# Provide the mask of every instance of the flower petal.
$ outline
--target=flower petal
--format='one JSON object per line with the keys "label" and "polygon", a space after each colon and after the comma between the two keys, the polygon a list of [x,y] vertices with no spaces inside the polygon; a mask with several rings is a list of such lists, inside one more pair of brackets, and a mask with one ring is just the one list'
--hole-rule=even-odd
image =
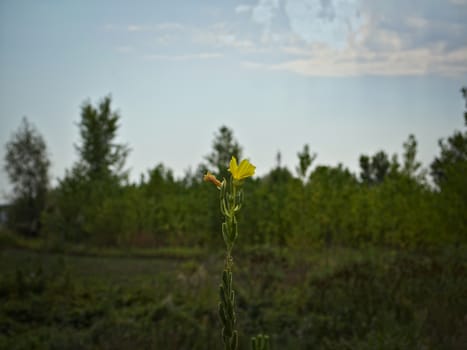
{"label": "flower petal", "polygon": [[236,160],[237,159],[233,158],[235,161],[233,165],[231,160],[231,165],[230,170],[234,179],[238,180],[242,180],[248,177],[253,176],[255,171],[256,167],[250,163],[247,159],[245,159],[241,161],[239,166],[237,166]]}
{"label": "flower petal", "polygon": [[233,155],[230,162],[229,170],[234,178],[236,178],[238,175],[238,171],[239,169],[236,158]]}

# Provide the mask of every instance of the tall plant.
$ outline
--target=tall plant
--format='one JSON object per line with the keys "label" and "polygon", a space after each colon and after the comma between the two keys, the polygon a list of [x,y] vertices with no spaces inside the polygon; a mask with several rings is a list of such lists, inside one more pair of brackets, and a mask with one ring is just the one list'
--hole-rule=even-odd
{"label": "tall plant", "polygon": [[[222,324],[222,339],[226,350],[236,350],[238,346],[238,332],[236,328],[235,299],[235,293],[233,287],[233,280],[232,271],[233,263],[232,250],[238,235],[238,230],[237,215],[241,208],[243,203],[243,187],[244,180],[254,175],[256,167],[245,159],[238,164],[236,158],[232,156],[228,170],[230,173],[230,180],[219,181],[214,175],[208,172],[204,177],[204,180],[213,183],[220,191],[220,208],[225,221],[222,224],[222,234],[226,249],[226,255],[219,292],[220,299],[219,306],[219,314]],[[267,346],[268,337],[265,337],[264,342],[262,340],[261,345]],[[258,343],[255,337],[252,342],[254,349]]]}

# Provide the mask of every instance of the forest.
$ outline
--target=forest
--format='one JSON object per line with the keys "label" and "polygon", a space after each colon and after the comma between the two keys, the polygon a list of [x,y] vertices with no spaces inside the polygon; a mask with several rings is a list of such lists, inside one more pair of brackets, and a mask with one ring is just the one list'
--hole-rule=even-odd
{"label": "forest", "polygon": [[[218,349],[223,347],[217,305],[224,253],[219,190],[202,180],[208,171],[221,180],[230,178],[229,163],[233,156],[240,161],[249,155],[227,125],[215,130],[211,149],[195,170],[178,179],[164,164],[157,164],[135,182],[131,182],[125,164],[131,146],[115,142],[122,117],[112,109],[112,99],[106,96],[95,105],[84,101],[78,123],[80,142],[75,145],[79,160],[51,187],[49,162],[46,141],[35,126],[25,118],[5,146],[4,167],[13,187],[9,203],[1,208],[5,217],[0,230],[0,349]],[[274,166],[266,175],[247,178],[242,185],[242,207],[238,217],[238,237],[233,252],[239,350],[249,348],[252,336],[267,333],[271,349],[463,349],[467,341],[467,133],[467,88],[463,88],[465,128],[439,140],[439,151],[427,169],[417,159],[417,135],[408,135],[401,145],[401,153],[392,155],[383,151],[359,156],[360,173],[353,173],[343,165],[333,166],[315,165],[317,156],[307,143],[298,151],[295,170],[282,166],[279,152]]]}

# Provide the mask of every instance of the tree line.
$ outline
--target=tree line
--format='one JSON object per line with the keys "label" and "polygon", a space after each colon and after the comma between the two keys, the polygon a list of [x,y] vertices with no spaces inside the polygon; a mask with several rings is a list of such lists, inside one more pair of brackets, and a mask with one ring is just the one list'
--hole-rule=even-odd
{"label": "tree line", "polygon": [[[45,141],[37,129],[24,118],[6,146],[4,166],[13,187],[7,218],[7,228],[24,236],[40,236],[52,244],[82,243],[109,246],[133,246],[152,247],[168,245],[203,245],[218,244],[221,215],[218,206],[218,193],[202,182],[202,176],[208,169],[220,178],[227,177],[227,165],[232,155],[241,160],[244,150],[227,126],[219,127],[212,144],[212,150],[194,172],[189,171],[181,178],[175,178],[172,171],[162,164],[155,165],[134,184],[129,181],[125,163],[129,150],[128,145],[115,143],[121,115],[111,109],[111,97],[106,97],[95,105],[88,101],[82,105],[79,124],[80,142],[75,146],[79,159],[52,188],[49,181],[49,160]],[[439,153],[426,170],[417,159],[417,140],[412,134],[402,145],[402,158],[380,151],[372,155],[362,154],[359,159],[360,173],[355,175],[342,165],[312,167],[317,155],[306,145],[298,152],[295,173],[281,165],[279,153],[276,165],[265,176],[255,178],[245,184],[245,205],[239,224],[243,244],[266,244],[295,247],[315,245],[347,244],[358,245],[371,243],[398,246],[425,246],[467,243],[467,129],[439,141]],[[467,127],[467,88],[461,90],[466,103],[464,118]]]}

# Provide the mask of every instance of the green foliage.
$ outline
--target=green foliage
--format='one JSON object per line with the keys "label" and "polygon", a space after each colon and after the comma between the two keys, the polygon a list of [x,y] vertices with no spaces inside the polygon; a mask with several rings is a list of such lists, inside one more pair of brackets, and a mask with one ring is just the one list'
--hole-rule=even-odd
{"label": "green foliage", "polygon": [[[361,245],[369,242],[397,246],[425,246],[466,241],[462,213],[465,183],[460,162],[450,176],[450,182],[444,184],[441,191],[434,191],[428,184],[416,158],[416,140],[410,136],[404,147],[403,164],[399,165],[395,156],[391,162],[383,155],[371,157],[368,179],[362,171],[360,183],[352,173],[341,165],[335,167],[317,166],[305,181],[293,175],[287,168],[278,166],[262,177],[244,183],[247,199],[238,226],[243,235],[241,245],[256,244],[270,244],[282,246],[314,246],[340,244]],[[60,186],[50,194],[51,207],[44,215],[45,230],[61,242],[87,242],[105,245],[154,247],[171,245],[217,245],[221,220],[216,191],[212,191],[200,182],[202,177],[188,174],[184,179],[176,179],[170,170],[159,164],[149,171],[138,184],[123,185],[108,179],[89,180],[77,166],[60,182]],[[379,172],[379,163],[385,164]],[[386,159],[381,162],[374,159]]]}
{"label": "green foliage", "polygon": [[46,197],[49,184],[49,173],[50,162],[47,154],[46,143],[41,135],[34,126],[30,124],[26,118],[23,118],[19,128],[6,145],[5,162],[5,170],[13,187],[13,192],[12,201],[8,211],[8,225],[13,230],[29,236],[36,236],[40,233],[41,223],[40,216],[46,204]]}
{"label": "green foliage", "polygon": [[[9,252],[2,256],[2,266],[9,266],[0,279],[0,343],[4,349],[61,349],[65,348],[90,349],[132,349],[136,346],[141,348],[192,349],[216,348],[219,344],[212,340],[210,331],[214,324],[214,314],[209,311],[210,305],[205,301],[214,297],[203,288],[199,294],[191,294],[192,289],[200,290],[207,278],[206,274],[181,270],[176,274],[177,278],[168,278],[174,269],[174,264],[170,260],[157,262],[110,258],[65,258],[54,256],[30,256]],[[195,273],[200,282],[194,282]],[[179,288],[172,291],[174,284]]]}
{"label": "green foliage", "polygon": [[297,214],[295,208],[291,203],[295,203],[292,198],[300,193],[292,189],[298,189],[301,184],[299,180],[294,178],[287,168],[279,166],[267,173],[262,180],[245,184],[246,192],[248,196],[240,225],[243,235],[247,243],[262,244],[276,244],[282,246],[286,245],[288,239],[293,232],[294,225],[299,223],[293,220]]}
{"label": "green foliage", "polygon": [[[440,190],[439,197],[438,209],[446,219],[443,223],[445,232],[451,232],[451,241],[457,243],[464,242],[467,237],[467,217],[465,214],[467,210],[467,171],[467,129],[463,132],[457,131],[445,141],[439,140],[440,154],[431,165],[431,173],[436,184]],[[465,126],[467,127],[467,88],[463,87],[462,93],[466,103],[466,110],[464,113]]]}
{"label": "green foliage", "polygon": [[270,346],[269,345],[269,337],[268,335],[264,335],[260,334],[255,337],[252,337],[251,342],[251,349],[254,350],[269,350]]}
{"label": "green foliage", "polygon": [[[384,151],[360,157],[360,173],[358,178],[343,166],[318,166],[309,171],[316,155],[311,153],[307,144],[298,154],[298,163],[296,176],[280,163],[280,154],[277,166],[264,175],[244,183],[246,200],[238,225],[243,237],[239,244],[244,247],[252,244],[277,245],[281,247],[322,246],[330,247],[336,244],[358,246],[370,243],[402,247],[421,247],[466,243],[467,222],[464,214],[467,210],[465,174],[467,170],[466,133],[457,132],[441,143],[440,154],[430,167],[437,188],[431,185],[417,158],[417,140],[412,134],[402,145],[400,163],[396,153],[390,159]],[[127,150],[126,146],[115,144],[119,115],[111,111],[110,98],[106,98],[95,108],[88,104],[83,105],[80,128],[83,139],[78,148],[81,159],[59,181],[59,185],[49,193],[47,211],[42,213],[42,222],[50,244],[57,247],[71,242],[103,246],[140,247],[187,246],[219,246],[221,215],[216,193],[202,183],[202,172],[208,166],[201,164],[195,173],[187,172],[184,178],[175,178],[171,170],[160,164],[154,166],[136,183],[122,182],[123,173],[117,170],[124,160]],[[221,177],[227,175],[227,166],[232,154],[240,155],[242,149],[229,128],[222,126],[214,136],[212,153],[206,157],[210,167],[216,169]],[[96,144],[99,139],[108,140],[102,145]]]}
{"label": "green foliage", "polygon": [[310,231],[314,239],[329,246],[335,242],[340,242],[353,241],[354,226],[356,226],[352,220],[352,211],[358,187],[357,179],[346,169],[340,165],[337,167],[318,166],[310,176],[309,181],[305,189],[306,196],[310,204],[307,214],[309,221],[306,226],[315,228]]}
{"label": "green foliage", "polygon": [[[284,349],[410,349],[414,348],[443,349],[462,349],[467,336],[465,324],[467,270],[465,249],[399,252],[368,246],[364,249],[333,248],[330,258],[322,249],[281,250],[261,247],[252,248],[238,254],[243,264],[236,265],[236,295],[238,326],[244,334],[269,334],[270,347]],[[217,282],[217,271],[223,267],[218,255],[203,254],[193,258],[151,258],[64,256],[53,254],[34,254],[23,251],[6,249],[0,256],[0,346],[6,349],[135,349],[222,349],[217,327],[218,316],[214,306],[219,296],[214,287]],[[248,349],[251,345],[251,338],[240,335],[238,349]]]}
{"label": "green foliage", "polygon": [[404,152],[404,161],[402,173],[408,177],[415,177],[417,171],[421,168],[421,163],[416,160],[417,150],[417,142],[414,135],[410,134],[408,140],[403,144]]}
{"label": "green foliage", "polygon": [[[446,140],[440,140],[439,143],[441,153],[438,158],[437,156],[431,165],[431,173],[436,184],[441,187],[447,183],[449,183],[450,175],[454,175],[456,166],[461,165],[467,161],[467,130],[464,133],[457,131]],[[461,91],[466,104],[466,110],[464,113],[465,126],[467,127],[467,88],[464,87]]]}
{"label": "green foliage", "polygon": [[360,177],[362,181],[367,184],[378,184],[382,182],[388,173],[390,169],[390,163],[389,159],[387,155],[384,151],[380,151],[375,153],[371,158],[365,155],[360,156],[359,163],[360,161],[360,169],[361,167]]}
{"label": "green foliage", "polygon": [[[462,313],[455,310],[464,303],[454,296],[464,292],[466,287],[460,287],[463,279],[459,280],[456,276],[464,275],[465,266],[457,262],[447,261],[443,257],[432,258],[416,255],[396,255],[390,263],[363,262],[352,266],[348,266],[327,277],[311,281],[306,304],[312,318],[302,323],[306,328],[302,331],[311,336],[304,345],[315,348],[336,349],[360,348],[369,349],[375,346],[382,349],[407,348],[417,348],[424,346],[429,348],[448,349],[455,347],[456,338],[463,333],[460,324],[455,324]],[[455,298],[438,300],[440,284],[443,283],[443,291]],[[442,321],[448,324],[441,326]]]}
{"label": "green foliage", "polygon": [[78,125],[81,138],[81,144],[76,146],[85,175],[92,180],[124,175],[122,171],[129,149],[126,145],[114,143],[119,125],[120,114],[111,110],[111,98],[108,96],[101,101],[96,108],[92,106],[90,102],[85,102],[81,109],[81,119]]}
{"label": "green foliage", "polygon": [[97,235],[97,230],[105,226],[105,221],[117,221],[121,218],[117,216],[108,220],[106,214],[114,208],[109,208],[109,202],[119,198],[121,191],[117,182],[106,179],[88,179],[81,167],[76,166],[59,182],[59,186],[51,193],[50,206],[47,211],[43,216],[44,224],[44,229],[50,240],[56,243],[61,244],[65,242],[82,242],[88,240],[98,243],[117,243],[116,238],[108,237],[114,233],[109,231],[114,227],[113,223],[102,232]]}
{"label": "green foliage", "polygon": [[131,199],[125,198],[125,192],[131,193],[131,188],[127,191],[121,187],[120,182],[126,176],[122,169],[129,150],[127,146],[115,143],[120,116],[111,110],[111,97],[105,97],[95,109],[89,102],[83,104],[81,112],[81,120],[78,125],[82,142],[76,147],[80,158],[71,170],[67,171],[64,178],[59,181],[59,185],[53,192],[51,196],[51,206],[43,216],[45,226],[45,230],[53,244],[62,245],[65,241],[80,242],[87,240],[100,245],[111,245],[128,243],[129,232],[133,233],[135,228],[134,212],[131,206]]}
{"label": "green foliage", "polygon": [[310,167],[317,156],[316,154],[310,155],[309,147],[310,146],[306,144],[301,152],[300,151],[297,155],[299,159],[299,163],[296,169],[298,176],[303,180],[301,181],[305,180],[309,167]]}
{"label": "green foliage", "polygon": [[[440,153],[430,166],[435,188],[429,183],[417,157],[417,140],[412,134],[403,144],[401,164],[396,153],[390,160],[385,151],[360,156],[360,178],[342,166],[318,166],[308,172],[315,158],[307,145],[298,153],[297,176],[279,164],[265,175],[244,183],[245,197],[237,192],[227,193],[224,183],[220,208],[218,193],[202,183],[200,172],[178,179],[162,164],[155,165],[136,183],[129,184],[123,169],[129,148],[115,142],[120,116],[111,110],[108,96],[94,108],[89,102],[83,105],[79,127],[82,140],[77,149],[80,159],[59,181],[58,186],[48,192],[48,160],[44,140],[26,119],[7,145],[5,168],[14,186],[14,196],[8,217],[11,229],[30,235],[45,233],[43,241],[21,238],[10,233],[0,232],[0,262],[4,262],[0,279],[0,348],[17,349],[125,349],[134,348],[195,349],[218,348],[221,342],[216,331],[217,316],[222,320],[224,345],[229,349],[252,347],[256,350],[268,349],[270,343],[283,348],[308,349],[460,349],[467,339],[465,319],[467,216],[467,131],[455,133],[440,143]],[[212,153],[205,158],[222,179],[228,175],[227,166],[233,154],[240,159],[242,148],[233,136],[233,131],[223,125],[215,136]],[[48,255],[22,260],[20,249],[42,251],[42,243],[53,252],[67,251],[80,257],[70,270],[62,257],[52,264]],[[212,293],[219,255],[206,256],[207,249],[220,246],[222,236],[228,252],[219,294]],[[230,252],[239,230],[242,238],[238,243],[242,264],[234,265]],[[234,293],[231,276],[234,268],[239,277]],[[219,316],[212,307],[220,296]],[[244,334],[258,334],[251,339],[236,332],[237,326]],[[226,217],[221,234],[221,214]],[[204,172],[208,166],[201,164],[198,169]],[[462,91],[467,104],[467,91],[465,87]],[[147,266],[156,266],[149,272]]]}

